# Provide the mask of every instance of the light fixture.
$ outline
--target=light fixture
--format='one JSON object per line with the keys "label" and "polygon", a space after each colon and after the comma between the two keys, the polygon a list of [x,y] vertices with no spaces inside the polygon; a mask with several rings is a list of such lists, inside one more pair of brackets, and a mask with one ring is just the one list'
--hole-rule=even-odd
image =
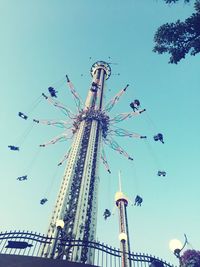
{"label": "light fixture", "polygon": [[172,239],[169,243],[169,247],[170,249],[174,254],[177,258],[180,258],[180,254],[181,252],[185,247],[188,242],[187,237],[184,233],[185,241],[183,245],[182,242],[180,240],[176,239]]}
{"label": "light fixture", "polygon": [[56,225],[57,229],[61,230],[62,229],[64,228],[64,221],[60,219],[56,221]]}

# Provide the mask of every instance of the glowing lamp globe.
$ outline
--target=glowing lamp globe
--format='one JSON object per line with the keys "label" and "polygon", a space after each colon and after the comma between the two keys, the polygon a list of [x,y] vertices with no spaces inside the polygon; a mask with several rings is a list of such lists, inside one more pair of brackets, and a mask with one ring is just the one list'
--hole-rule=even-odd
{"label": "glowing lamp globe", "polygon": [[64,221],[62,220],[57,220],[56,223],[56,227],[60,229],[63,229],[64,227]]}
{"label": "glowing lamp globe", "polygon": [[119,240],[122,241],[127,241],[127,235],[124,233],[120,233],[119,236]]}
{"label": "glowing lamp globe", "polygon": [[180,250],[184,247],[183,246],[180,240],[176,239],[172,239],[169,243],[169,247],[172,252],[174,252],[176,250]]}
{"label": "glowing lamp globe", "polygon": [[124,201],[127,206],[128,204],[128,200],[126,196],[120,191],[118,192],[116,192],[115,197],[115,201],[117,206],[118,206],[118,202],[120,201]]}

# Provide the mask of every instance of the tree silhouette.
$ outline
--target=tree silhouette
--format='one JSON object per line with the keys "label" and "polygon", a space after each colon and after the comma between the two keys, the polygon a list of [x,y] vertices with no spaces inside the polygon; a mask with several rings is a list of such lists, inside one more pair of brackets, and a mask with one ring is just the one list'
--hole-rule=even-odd
{"label": "tree silhouette", "polygon": [[[186,54],[195,55],[200,52],[200,0],[196,0],[194,6],[196,12],[192,14],[189,18],[182,22],[178,20],[174,23],[168,23],[164,24],[158,28],[155,34],[154,39],[155,45],[153,51],[159,53],[157,54],[169,53],[170,55],[169,63],[173,63],[177,64],[181,59],[185,58]],[[167,3],[174,3],[180,0],[163,0]],[[184,0],[184,2],[188,2],[191,0]]]}
{"label": "tree silhouette", "polygon": [[[181,0],[163,0],[167,3],[175,3]],[[184,0],[185,4],[186,3],[190,2],[190,0]]]}
{"label": "tree silhouette", "polygon": [[199,267],[200,265],[200,251],[192,250],[186,250],[180,258],[181,267]]}

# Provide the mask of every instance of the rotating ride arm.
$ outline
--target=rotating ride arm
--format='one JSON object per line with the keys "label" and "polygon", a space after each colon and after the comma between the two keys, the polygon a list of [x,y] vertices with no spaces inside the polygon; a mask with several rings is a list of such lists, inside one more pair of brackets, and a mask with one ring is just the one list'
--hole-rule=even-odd
{"label": "rotating ride arm", "polygon": [[76,116],[71,112],[71,110],[66,107],[61,103],[52,99],[52,97],[46,96],[43,92],[42,96],[50,103],[61,110],[65,115],[72,119]]}
{"label": "rotating ride arm", "polygon": [[33,119],[34,122],[46,125],[56,126],[55,127],[68,129],[72,127],[72,123],[70,122],[65,121],[61,120],[62,121],[47,120],[39,120]]}
{"label": "rotating ride arm", "polygon": [[70,132],[66,132],[59,135],[55,137],[49,141],[45,143],[40,145],[40,147],[44,147],[51,144],[56,144],[54,143],[65,141],[72,138],[73,134],[71,130]]}
{"label": "rotating ride arm", "polygon": [[71,147],[66,154],[65,154],[63,158],[58,164],[58,166],[62,165],[64,161],[66,161],[68,159],[71,149]]}
{"label": "rotating ride arm", "polygon": [[110,168],[107,161],[104,149],[102,147],[102,151],[101,158],[102,162],[104,165],[106,169],[109,173],[111,173]]}
{"label": "rotating ride arm", "polygon": [[109,130],[109,134],[112,135],[123,137],[128,136],[126,137],[134,138],[138,138],[143,139],[141,138],[146,138],[146,136],[143,136],[137,133],[131,132],[127,130],[120,128],[117,127],[114,129]]}
{"label": "rotating ride arm", "polygon": [[107,112],[110,112],[111,110],[116,104],[119,100],[120,98],[125,92],[129,85],[128,83],[124,89],[122,89],[117,95],[116,94],[114,98],[109,101],[111,102],[108,102],[108,105],[107,103],[104,110]]}
{"label": "rotating ride arm", "polygon": [[84,106],[82,101],[80,97],[76,91],[73,85],[68,76],[67,74],[66,76],[68,85],[71,92],[74,98],[75,103],[77,108],[79,112],[81,111],[81,107],[82,107]]}
{"label": "rotating ride arm", "polygon": [[129,118],[132,118],[133,116],[137,116],[144,112],[146,110],[144,108],[143,110],[127,113],[123,113],[119,114],[113,118],[111,120],[110,118],[110,123],[113,124],[118,123]]}
{"label": "rotating ride arm", "polygon": [[118,143],[111,138],[110,139],[106,138],[104,140],[105,144],[106,144],[111,147],[111,148],[115,150],[120,154],[124,155],[126,157],[130,160],[133,160],[132,156],[131,158],[130,155],[121,147],[120,147]]}

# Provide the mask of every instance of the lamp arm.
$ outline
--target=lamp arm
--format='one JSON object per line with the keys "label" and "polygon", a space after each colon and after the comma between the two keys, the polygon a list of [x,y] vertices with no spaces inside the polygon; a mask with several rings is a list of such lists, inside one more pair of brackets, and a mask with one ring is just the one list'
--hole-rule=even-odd
{"label": "lamp arm", "polygon": [[185,240],[185,241],[181,250],[179,251],[182,251],[185,247],[188,242],[188,240],[186,234],[184,234]]}

